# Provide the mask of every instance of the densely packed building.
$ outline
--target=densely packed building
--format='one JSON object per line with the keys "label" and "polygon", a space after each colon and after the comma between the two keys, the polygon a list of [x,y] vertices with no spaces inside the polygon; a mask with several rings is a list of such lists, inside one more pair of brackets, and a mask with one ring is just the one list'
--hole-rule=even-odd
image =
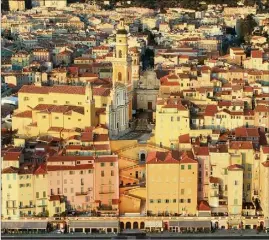
{"label": "densely packed building", "polygon": [[[255,7],[230,8],[217,5],[209,5],[206,11],[198,11],[175,8],[162,13],[147,9],[131,8],[105,11],[91,4],[72,4],[67,6],[66,1],[34,1],[34,8],[25,11],[24,1],[12,0],[10,4],[10,12],[2,15],[2,35],[1,42],[2,64],[1,72],[2,88],[2,142],[2,219],[15,220],[29,218],[80,216],[87,218],[90,224],[78,219],[77,223],[69,222],[69,231],[90,231],[105,228],[107,232],[122,229],[163,229],[176,232],[186,228],[228,228],[235,227],[252,228],[269,226],[269,50],[268,46],[269,14],[258,14]],[[258,28],[254,29],[248,45],[235,46],[236,34],[240,35],[240,18],[253,14]],[[104,217],[99,221],[91,219],[96,216]]]}

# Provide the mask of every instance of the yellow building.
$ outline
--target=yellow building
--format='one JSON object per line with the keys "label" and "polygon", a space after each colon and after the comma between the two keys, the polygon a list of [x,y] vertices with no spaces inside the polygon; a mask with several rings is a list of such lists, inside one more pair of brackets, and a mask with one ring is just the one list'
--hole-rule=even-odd
{"label": "yellow building", "polygon": [[29,136],[36,136],[42,134],[46,134],[50,131],[51,135],[55,135],[58,137],[68,137],[68,132],[70,132],[78,127],[83,128],[90,126],[95,125],[95,108],[91,86],[87,85],[86,87],[74,86],[57,86],[49,87],[28,85],[30,86],[23,86],[18,93],[19,107],[13,115],[12,127],[14,130],[18,128],[18,134]]}
{"label": "yellow building", "polygon": [[156,144],[162,146],[174,148],[178,143],[178,137],[181,135],[186,134],[190,131],[189,118],[189,112],[188,108],[184,106],[179,98],[170,98],[166,99],[158,99],[156,109],[156,121],[155,136]]}
{"label": "yellow building", "polygon": [[10,11],[24,11],[25,9],[25,0],[9,0],[9,7]]}
{"label": "yellow building", "polygon": [[263,212],[265,220],[266,218],[265,225],[267,227],[269,227],[269,187],[268,183],[269,175],[269,148],[268,146],[264,146],[261,148],[260,161],[261,162],[260,169],[260,195],[261,205]]}
{"label": "yellow building", "polygon": [[160,152],[166,152],[167,150],[148,143],[146,144],[141,144],[134,140],[118,140],[114,141],[111,141],[111,148],[112,152],[118,155],[119,161],[120,193],[120,214],[132,213],[141,214],[146,214],[146,187],[144,187],[146,176],[146,168],[145,164],[147,155],[151,153],[150,152],[158,150]]}
{"label": "yellow building", "polygon": [[247,202],[251,202],[252,200],[254,188],[254,169],[255,153],[253,149],[253,147],[252,142],[248,141],[241,141],[243,142],[238,141],[234,141],[230,143],[229,152],[233,154],[237,154],[242,156],[239,157],[242,159],[242,163],[238,162],[234,162],[231,164],[242,164],[243,168],[243,197],[246,201]]}
{"label": "yellow building", "polygon": [[242,214],[243,196],[243,190],[242,192],[243,184],[243,168],[242,166],[237,164],[233,164],[228,167],[228,211],[229,215],[240,215]]}
{"label": "yellow building", "polygon": [[198,175],[198,162],[188,157],[187,153],[171,152],[166,153],[160,152],[152,152],[147,155],[146,171],[147,207],[146,207],[148,214],[162,214],[166,215],[185,214],[183,215],[192,214],[196,214],[197,208]]}

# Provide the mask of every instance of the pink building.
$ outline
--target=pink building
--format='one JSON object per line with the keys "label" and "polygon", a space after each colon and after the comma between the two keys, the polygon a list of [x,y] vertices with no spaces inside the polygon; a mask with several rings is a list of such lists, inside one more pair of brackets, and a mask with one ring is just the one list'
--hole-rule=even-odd
{"label": "pink building", "polygon": [[119,201],[119,189],[118,160],[118,156],[116,155],[111,155],[109,156],[100,156],[96,158],[95,159],[95,200],[100,204],[100,208],[108,208],[112,207],[115,210]]}
{"label": "pink building", "polygon": [[203,200],[208,199],[208,196],[207,196],[209,188],[210,167],[210,160],[209,151],[208,147],[197,147],[195,150],[195,154],[199,163],[198,176],[198,200]]}
{"label": "pink building", "polygon": [[100,210],[111,210],[113,209],[118,211],[119,194],[118,185],[119,187],[118,166],[118,157],[115,155],[103,155],[98,157],[88,156],[67,156],[60,155],[49,157],[47,161],[48,183],[48,191],[50,195],[63,195],[66,199],[67,209],[75,209],[79,211]]}
{"label": "pink building", "polygon": [[94,161],[93,157],[86,157],[64,156],[54,156],[49,158],[47,162],[48,182],[48,191],[50,195],[62,195],[66,197],[67,209],[86,210],[95,209],[94,188]]}

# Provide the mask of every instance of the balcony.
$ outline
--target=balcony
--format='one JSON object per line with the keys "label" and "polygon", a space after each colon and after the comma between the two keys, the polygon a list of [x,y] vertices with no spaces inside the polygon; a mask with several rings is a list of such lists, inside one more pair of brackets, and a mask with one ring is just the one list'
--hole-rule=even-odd
{"label": "balcony", "polygon": [[35,205],[27,205],[23,206],[19,206],[20,209],[35,208]]}
{"label": "balcony", "polygon": [[88,194],[88,192],[76,192],[76,196],[84,196]]}
{"label": "balcony", "polygon": [[113,194],[115,192],[112,190],[108,191],[110,190],[106,191],[100,191],[99,194]]}

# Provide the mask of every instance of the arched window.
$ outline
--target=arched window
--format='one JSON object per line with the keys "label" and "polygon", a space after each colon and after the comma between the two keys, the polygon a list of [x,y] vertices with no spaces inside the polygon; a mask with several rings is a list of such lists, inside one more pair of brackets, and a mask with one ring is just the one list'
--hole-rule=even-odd
{"label": "arched window", "polygon": [[134,63],[135,66],[137,64],[137,60],[135,58]]}
{"label": "arched window", "polygon": [[118,52],[118,57],[121,58],[122,58],[122,51],[120,49]]}
{"label": "arched window", "polygon": [[118,72],[118,81],[122,81],[122,73],[120,72]]}

